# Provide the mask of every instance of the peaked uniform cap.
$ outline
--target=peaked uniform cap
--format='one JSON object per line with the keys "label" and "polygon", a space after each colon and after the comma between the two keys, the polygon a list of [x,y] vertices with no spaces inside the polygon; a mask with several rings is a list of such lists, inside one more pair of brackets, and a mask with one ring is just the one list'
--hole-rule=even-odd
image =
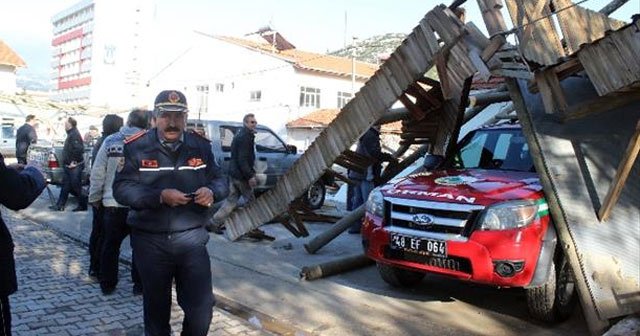
{"label": "peaked uniform cap", "polygon": [[187,112],[188,108],[187,101],[185,96],[182,92],[175,90],[166,90],[159,93],[156,98],[154,104],[154,108],[159,111],[178,112]]}

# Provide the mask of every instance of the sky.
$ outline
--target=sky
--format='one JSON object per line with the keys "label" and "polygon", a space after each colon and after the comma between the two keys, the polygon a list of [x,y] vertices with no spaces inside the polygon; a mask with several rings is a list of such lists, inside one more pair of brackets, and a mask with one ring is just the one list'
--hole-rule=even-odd
{"label": "sky", "polygon": [[[193,30],[218,35],[241,36],[268,25],[277,30],[299,49],[321,53],[340,49],[354,37],[364,39],[375,35],[389,33],[409,33],[426,13],[441,2],[433,0],[326,0],[319,1],[295,0],[155,0],[156,6],[156,22],[165,29],[180,31]],[[52,29],[51,16],[78,2],[78,0],[22,0],[18,1],[6,1],[0,12],[0,37],[23,57],[28,67],[18,71],[22,73],[48,75],[50,67]],[[631,0],[611,16],[628,22],[632,14],[640,13],[640,0]],[[484,25],[475,0],[470,0],[463,6],[467,9],[468,19],[484,30]],[[611,0],[589,0],[580,5],[597,11]],[[443,2],[449,6],[451,0]],[[124,0],[105,0],[110,1],[128,1]]]}

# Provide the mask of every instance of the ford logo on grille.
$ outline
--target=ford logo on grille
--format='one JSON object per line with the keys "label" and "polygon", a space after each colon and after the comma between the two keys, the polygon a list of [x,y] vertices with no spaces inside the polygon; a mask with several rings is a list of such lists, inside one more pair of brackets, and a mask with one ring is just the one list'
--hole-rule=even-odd
{"label": "ford logo on grille", "polygon": [[434,219],[431,215],[427,214],[414,214],[412,218],[412,222],[417,225],[422,226],[429,226],[434,224]]}

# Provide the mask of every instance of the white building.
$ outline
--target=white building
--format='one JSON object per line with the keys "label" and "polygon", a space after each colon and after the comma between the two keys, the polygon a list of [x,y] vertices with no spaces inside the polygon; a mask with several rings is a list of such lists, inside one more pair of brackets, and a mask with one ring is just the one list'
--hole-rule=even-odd
{"label": "white building", "polygon": [[52,16],[53,27],[51,77],[54,92],[52,99],[65,102],[88,104],[119,108],[128,108],[138,105],[143,98],[144,81],[147,77],[145,63],[150,48],[147,44],[151,39],[154,6],[151,0],[84,0]]}
{"label": "white building", "polygon": [[183,91],[187,97],[191,112],[189,118],[216,119],[240,121],[245,113],[254,113],[259,123],[267,125],[284,138],[288,138],[285,123],[318,109],[341,108],[377,69],[376,65],[360,62],[352,63],[351,59],[320,54],[298,50],[277,33],[268,32],[248,38],[238,38],[194,33],[188,47],[148,82],[152,93],[171,88]]}
{"label": "white building", "polygon": [[11,93],[11,94],[15,93],[17,88],[16,83],[16,71],[18,67],[25,67],[26,65],[22,58],[4,42],[0,39],[0,92]]}

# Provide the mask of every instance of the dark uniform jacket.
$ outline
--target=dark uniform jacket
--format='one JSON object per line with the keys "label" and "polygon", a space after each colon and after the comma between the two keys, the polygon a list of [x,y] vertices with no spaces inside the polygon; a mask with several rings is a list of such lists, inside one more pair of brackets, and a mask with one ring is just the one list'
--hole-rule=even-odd
{"label": "dark uniform jacket", "polygon": [[183,231],[206,225],[208,209],[192,202],[182,206],[172,207],[160,203],[160,194],[163,189],[172,188],[188,193],[194,192],[201,187],[207,187],[213,191],[215,202],[219,201],[226,197],[228,192],[228,184],[214,158],[209,141],[192,133],[184,133],[183,142],[174,154],[160,143],[155,127],[142,135],[136,135],[125,141],[124,152],[124,164],[121,171],[117,173],[113,185],[113,194],[116,201],[121,204],[130,207],[127,223],[135,229],[148,232],[165,233]]}
{"label": "dark uniform jacket", "polygon": [[28,148],[31,144],[37,142],[37,134],[34,127],[26,123],[20,127],[17,131],[16,136],[16,157],[21,158],[26,158],[27,154]]}
{"label": "dark uniform jacket", "polygon": [[255,154],[254,147],[255,135],[251,130],[246,127],[242,127],[234,137],[231,144],[231,156],[229,170],[229,175],[233,178],[246,181],[255,176],[254,164],[255,160]]}
{"label": "dark uniform jacket", "polygon": [[[45,187],[45,181],[41,173],[32,167],[27,167],[21,172],[6,167],[4,163],[4,158],[0,154],[0,203],[10,209],[15,210],[25,208],[35,200]],[[13,293],[17,290],[17,285],[13,254],[13,242],[9,230],[0,216],[0,297],[9,295]]]}
{"label": "dark uniform jacket", "polygon": [[355,171],[349,171],[348,177],[357,180],[374,180],[380,177],[381,169],[381,162],[393,160],[393,158],[390,154],[381,152],[380,137],[379,132],[373,128],[370,128],[359,140],[356,151],[356,153],[360,154],[373,159],[375,161],[369,169],[372,169],[371,176],[367,176],[367,173],[363,174]]}
{"label": "dark uniform jacket", "polygon": [[63,165],[69,165],[73,160],[77,163],[83,162],[84,158],[84,143],[82,138],[78,130],[74,127],[67,131],[67,135],[66,139],[64,143],[63,152]]}

